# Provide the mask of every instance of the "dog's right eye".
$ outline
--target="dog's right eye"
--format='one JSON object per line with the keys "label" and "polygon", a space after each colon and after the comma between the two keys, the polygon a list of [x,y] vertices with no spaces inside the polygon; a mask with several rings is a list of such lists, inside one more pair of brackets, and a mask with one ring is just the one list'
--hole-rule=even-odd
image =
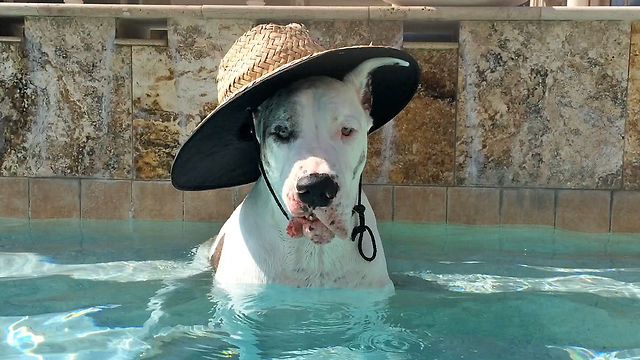
{"label": "dog's right eye", "polygon": [[273,130],[271,134],[277,138],[278,140],[285,141],[290,139],[291,135],[291,131],[288,127],[280,125],[278,125],[273,128]]}

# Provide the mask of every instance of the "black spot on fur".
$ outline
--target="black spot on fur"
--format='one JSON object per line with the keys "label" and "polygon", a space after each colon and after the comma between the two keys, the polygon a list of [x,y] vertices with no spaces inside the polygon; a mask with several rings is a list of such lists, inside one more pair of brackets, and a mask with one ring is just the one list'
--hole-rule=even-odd
{"label": "black spot on fur", "polygon": [[295,87],[289,87],[278,92],[262,104],[257,115],[257,122],[256,126],[263,148],[271,140],[280,143],[288,143],[296,140],[299,135],[299,130],[298,111],[294,103],[291,99],[295,91]]}

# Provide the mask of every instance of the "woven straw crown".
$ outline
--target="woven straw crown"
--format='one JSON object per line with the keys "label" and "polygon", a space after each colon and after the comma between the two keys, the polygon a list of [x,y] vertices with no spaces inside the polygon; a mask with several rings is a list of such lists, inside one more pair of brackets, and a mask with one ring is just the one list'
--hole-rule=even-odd
{"label": "woven straw crown", "polygon": [[293,61],[324,50],[320,45],[313,40],[305,27],[300,24],[290,24],[285,26],[272,24],[263,24],[255,27],[244,34],[236,41],[221,61],[217,78],[217,86],[219,103],[223,102],[230,97],[239,89],[248,84],[284,65]]}

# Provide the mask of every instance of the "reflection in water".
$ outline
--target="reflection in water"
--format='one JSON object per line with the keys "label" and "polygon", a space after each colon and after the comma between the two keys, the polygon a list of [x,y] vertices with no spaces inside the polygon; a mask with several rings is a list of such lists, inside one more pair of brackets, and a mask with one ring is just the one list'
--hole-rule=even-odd
{"label": "reflection in water", "polygon": [[640,360],[640,349],[635,349],[619,351],[607,352],[600,352],[579,347],[559,347],[549,346],[549,348],[556,348],[564,350],[567,352],[572,360]]}

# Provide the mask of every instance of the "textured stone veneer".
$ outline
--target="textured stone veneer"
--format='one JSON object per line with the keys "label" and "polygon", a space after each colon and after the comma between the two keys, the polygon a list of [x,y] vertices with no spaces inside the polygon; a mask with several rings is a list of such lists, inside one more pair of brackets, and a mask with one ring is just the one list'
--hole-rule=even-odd
{"label": "textured stone veneer", "polygon": [[5,149],[0,154],[0,174],[4,176],[89,176],[99,178],[131,178],[131,75],[130,68],[131,48],[115,46],[115,19],[33,17],[25,19],[25,37],[21,47],[3,44],[2,58],[8,61],[3,67],[0,86],[10,98],[0,102]]}
{"label": "textured stone veneer", "polygon": [[[640,48],[640,24],[626,21],[565,21],[575,13],[513,9],[499,16],[518,21],[490,21],[498,15],[479,9],[477,15],[488,21],[466,21],[472,14],[441,9],[419,13],[411,9],[353,9],[335,14],[341,19],[332,20],[329,11],[300,13],[300,19],[323,46],[333,47],[372,43],[406,48],[421,64],[420,86],[411,103],[391,122],[371,136],[363,186],[380,220],[479,225],[538,225],[590,232],[640,232]],[[167,181],[173,156],[199,121],[218,105],[215,79],[219,61],[235,39],[252,26],[277,13],[265,8],[264,17],[234,19],[209,7],[177,9],[168,19],[168,43],[124,45],[115,39],[116,15],[93,17],[56,16],[61,8],[41,6],[39,11],[53,15],[26,17],[24,41],[0,44],[0,217],[14,218],[153,219],[162,220],[223,221],[243,199],[252,186],[195,193],[177,192]],[[461,19],[459,44],[402,44],[403,19]],[[564,21],[538,21],[543,15]]]}
{"label": "textured stone veneer", "polygon": [[456,185],[533,186],[616,189],[622,186],[624,133],[630,30],[629,22],[599,22],[463,22],[460,31],[459,98],[458,109],[456,167]]}
{"label": "textured stone veneer", "polygon": [[453,164],[456,100],[457,49],[409,49],[407,50],[421,65],[421,76],[418,90],[411,102],[392,122],[370,136],[368,159],[364,174],[365,181],[372,183],[404,184],[411,185],[421,184],[438,185],[453,185]]}
{"label": "textured stone veneer", "polygon": [[624,180],[625,188],[631,190],[640,190],[640,23],[633,23],[632,27],[630,57],[629,69],[628,104],[628,115],[626,128],[624,168]]}

